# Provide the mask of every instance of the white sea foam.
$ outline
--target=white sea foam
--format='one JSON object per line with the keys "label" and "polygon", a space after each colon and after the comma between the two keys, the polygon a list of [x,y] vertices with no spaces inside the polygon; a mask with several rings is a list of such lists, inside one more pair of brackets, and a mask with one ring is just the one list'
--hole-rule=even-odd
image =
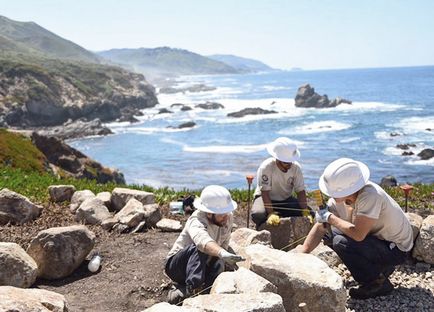
{"label": "white sea foam", "polygon": [[295,133],[298,134],[309,134],[326,132],[346,130],[352,126],[349,124],[343,123],[332,120],[326,121],[320,121],[316,122],[306,123],[300,126],[284,129],[277,132],[282,135],[291,135]]}
{"label": "white sea foam", "polygon": [[183,151],[187,152],[196,153],[218,153],[222,154],[245,153],[255,153],[262,150],[266,149],[266,144],[261,144],[259,145],[234,145],[230,146],[226,145],[217,145],[207,146],[193,147],[185,145],[184,144]]}
{"label": "white sea foam", "polygon": [[[402,119],[397,123],[396,127],[401,128],[402,128],[405,133],[417,133],[422,132],[429,135],[433,135],[434,137],[434,116],[428,116],[424,117],[411,117]],[[429,128],[432,129],[431,131],[425,130]]]}
{"label": "white sea foam", "polygon": [[129,133],[146,134],[150,134],[162,132],[162,133],[181,132],[189,131],[194,128],[198,127],[199,126],[196,126],[192,127],[179,129],[177,128],[169,128],[149,127],[121,127],[113,128],[112,130],[116,133]]}
{"label": "white sea foam", "polygon": [[387,103],[379,102],[354,102],[351,104],[342,104],[335,107],[336,108],[330,108],[337,111],[367,111],[386,112],[395,111],[401,109],[405,107],[405,105]]}
{"label": "white sea foam", "polygon": [[419,157],[418,159],[412,158],[407,161],[406,164],[413,165],[423,165],[434,166],[434,156],[433,158],[426,160],[421,160]]}
{"label": "white sea foam", "polygon": [[362,139],[359,137],[352,137],[344,139],[343,139],[338,142],[342,143],[348,143],[356,141]]}

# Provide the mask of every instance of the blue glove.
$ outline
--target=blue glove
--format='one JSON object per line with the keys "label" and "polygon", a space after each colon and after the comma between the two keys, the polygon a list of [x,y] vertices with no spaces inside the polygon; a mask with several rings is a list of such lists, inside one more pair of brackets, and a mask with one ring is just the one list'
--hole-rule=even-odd
{"label": "blue glove", "polygon": [[327,223],[329,218],[332,213],[330,212],[329,211],[327,206],[326,208],[320,209],[315,213],[315,218],[318,223]]}

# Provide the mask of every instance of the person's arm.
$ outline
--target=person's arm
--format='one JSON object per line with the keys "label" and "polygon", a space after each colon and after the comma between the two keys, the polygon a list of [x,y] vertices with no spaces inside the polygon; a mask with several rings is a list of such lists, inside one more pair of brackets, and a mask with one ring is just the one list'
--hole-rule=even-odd
{"label": "person's arm", "polygon": [[211,256],[219,257],[219,253],[223,248],[218,245],[215,241],[211,241],[207,243],[206,244],[204,250],[203,250],[205,254],[207,254]]}
{"label": "person's arm", "polygon": [[376,220],[362,215],[357,215],[355,219],[353,224],[342,219],[341,219],[333,214],[331,214],[328,219],[328,223],[343,232],[343,233],[356,241],[363,241],[370,231],[375,224]]}
{"label": "person's arm", "polygon": [[297,247],[297,251],[305,253],[309,253],[317,247],[326,233],[326,229],[323,225],[322,223],[316,223],[312,228],[308,234],[306,239],[301,247]]}
{"label": "person's arm", "polygon": [[268,215],[272,213],[273,211],[272,203],[271,200],[270,195],[270,191],[261,191],[261,195],[264,205],[266,211]]}
{"label": "person's arm", "polygon": [[305,189],[301,191],[297,192],[297,199],[299,204],[302,209],[307,209],[307,202]]}

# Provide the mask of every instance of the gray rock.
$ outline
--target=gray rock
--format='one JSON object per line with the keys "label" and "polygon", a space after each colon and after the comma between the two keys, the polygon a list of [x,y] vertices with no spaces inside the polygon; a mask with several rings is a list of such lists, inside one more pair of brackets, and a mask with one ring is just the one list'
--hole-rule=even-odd
{"label": "gray rock", "polygon": [[295,107],[318,108],[327,108],[334,107],[343,103],[351,104],[351,101],[338,97],[332,101],[329,100],[327,95],[322,96],[315,92],[314,88],[308,84],[300,86],[297,92],[295,99]]}
{"label": "gray rock", "polygon": [[417,259],[425,262],[430,264],[434,264],[434,215],[431,215],[423,220],[422,225],[420,229],[419,235],[416,240],[414,248],[412,253],[413,257]]}
{"label": "gray rock", "polygon": [[4,285],[25,288],[30,287],[35,281],[37,277],[38,269],[36,262],[16,243],[12,243],[0,242],[0,285]]}
{"label": "gray rock", "polygon": [[102,201],[106,207],[110,210],[111,208],[111,193],[109,192],[101,192],[97,194],[96,197]]}
{"label": "gray rock", "polygon": [[418,156],[423,160],[428,160],[434,157],[434,149],[428,148],[423,150],[419,153],[416,155]]}
{"label": "gray rock", "polygon": [[330,267],[337,267],[340,263],[341,265],[342,261],[336,253],[336,252],[329,247],[325,245],[322,242],[310,253],[326,263]]}
{"label": "gray rock", "polygon": [[79,206],[87,199],[95,198],[95,194],[92,191],[88,190],[84,190],[80,191],[76,191],[71,198],[70,209],[72,213],[75,213]]}
{"label": "gray rock", "polygon": [[345,312],[346,292],[341,277],[325,263],[313,255],[300,253],[289,253],[256,244],[244,248],[241,254],[246,258],[246,261],[237,264],[247,268],[266,279],[278,288],[278,292],[282,297],[286,311],[298,311],[298,305],[303,302],[309,303],[309,311],[334,311]]}
{"label": "gray rock", "polygon": [[224,109],[224,106],[222,104],[215,102],[211,102],[207,101],[206,103],[203,103],[195,105],[196,108],[199,108],[207,110]]}
{"label": "gray rock", "polygon": [[179,232],[182,230],[182,226],[180,222],[176,220],[166,219],[168,218],[164,218],[162,219],[156,223],[156,227],[162,231],[165,232]]}
{"label": "gray rock", "polygon": [[258,230],[268,230],[271,234],[271,243],[274,248],[283,250],[287,251],[296,247],[296,242],[307,235],[311,229],[311,225],[310,220],[306,217],[290,217],[286,218],[280,218],[280,225],[269,225],[265,223]]}
{"label": "gray rock", "polygon": [[31,221],[35,219],[39,216],[42,211],[43,207],[33,203],[26,197],[10,190],[5,188],[0,191],[0,225],[3,225],[9,222],[17,224],[24,223]]}
{"label": "gray rock", "polygon": [[416,240],[419,234],[419,232],[423,222],[423,218],[420,216],[414,213],[405,213],[406,216],[410,223],[412,228],[413,238],[414,242]]}
{"label": "gray rock", "polygon": [[75,191],[76,191],[75,186],[71,185],[50,185],[48,189],[51,201],[56,202],[70,201]]}
{"label": "gray rock", "polygon": [[125,188],[115,188],[112,192],[112,206],[115,211],[120,211],[126,204],[131,198],[134,198],[143,204],[143,205],[152,204],[155,202],[155,197],[153,193]]}
{"label": "gray rock", "polygon": [[258,293],[256,294],[218,294],[202,295],[184,300],[183,307],[201,309],[202,311],[213,312],[285,312],[285,309],[282,303],[282,297],[274,293]]}
{"label": "gray rock", "polygon": [[98,118],[88,122],[85,118],[76,120],[72,121],[71,119],[66,122],[62,125],[49,128],[45,128],[37,131],[42,135],[47,136],[53,136],[60,139],[64,140],[89,136],[101,135],[101,136],[110,134],[114,133],[110,129],[102,125],[102,121]]}
{"label": "gray rock", "polygon": [[142,311],[143,312],[200,312],[204,310],[200,309],[188,308],[175,305],[172,305],[166,302],[161,302],[159,303],[154,305]]}
{"label": "gray rock", "polygon": [[92,197],[94,198],[89,198],[82,202],[78,209],[76,210],[75,221],[84,221],[85,224],[101,224],[105,220],[111,217],[111,215],[107,207],[105,206],[103,201],[96,197]]}
{"label": "gray rock", "polygon": [[268,292],[277,293],[277,287],[264,278],[253,272],[244,268],[240,268],[233,272],[224,272],[219,275],[213,284],[210,294],[220,294],[227,293],[225,294],[238,293],[248,293],[252,294]]}
{"label": "gray rock", "polygon": [[389,176],[391,175],[387,176],[386,176],[381,179],[380,186],[384,188],[385,187],[394,187],[398,185],[397,179],[393,176]]}
{"label": "gray rock", "polygon": [[159,110],[158,114],[170,113],[174,113],[166,108],[163,108]]}
{"label": "gray rock", "polygon": [[160,221],[162,217],[161,212],[158,205],[156,204],[148,204],[143,207],[145,212],[144,217],[144,221],[145,219],[148,228],[151,227],[156,227],[156,224]]}
{"label": "gray rock", "polygon": [[27,252],[35,261],[38,266],[38,276],[47,279],[57,279],[65,277],[71,274],[83,261],[94,246],[95,236],[93,232],[89,231],[87,227],[83,225],[74,225],[74,226],[51,228],[46,230],[40,231],[36,237],[30,243]]}
{"label": "gray rock", "polygon": [[0,286],[0,311],[17,312],[65,312],[69,311],[67,301],[63,295],[53,292],[41,289],[25,289],[8,286]]}
{"label": "gray rock", "polygon": [[252,244],[262,244],[271,247],[271,235],[269,231],[265,230],[260,231],[256,231],[252,229],[244,228],[240,228],[231,233],[229,245],[229,248],[237,254],[243,248],[248,246]]}
{"label": "gray rock", "polygon": [[278,112],[271,110],[266,110],[259,108],[245,108],[240,111],[227,114],[228,117],[232,117],[239,118],[249,115],[254,115],[273,114]]}
{"label": "gray rock", "polygon": [[135,198],[131,198],[127,203],[115,216],[119,224],[120,223],[126,225],[130,228],[136,227],[145,217],[145,212],[143,204]]}

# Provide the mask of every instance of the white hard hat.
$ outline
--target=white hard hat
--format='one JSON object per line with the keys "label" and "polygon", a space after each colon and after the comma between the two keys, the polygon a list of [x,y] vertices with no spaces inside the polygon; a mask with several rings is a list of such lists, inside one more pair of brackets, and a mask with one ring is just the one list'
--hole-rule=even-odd
{"label": "white hard hat", "polygon": [[300,153],[298,149],[296,144],[287,137],[280,137],[267,145],[267,150],[271,156],[283,162],[291,162],[300,159]]}
{"label": "white hard hat", "polygon": [[199,210],[209,213],[216,214],[223,214],[231,212],[237,208],[237,202],[233,201],[229,192],[226,188],[216,185],[211,185],[204,188],[201,193],[200,198],[196,198],[194,202],[194,207]]}
{"label": "white hard hat", "polygon": [[334,161],[327,166],[319,180],[319,187],[322,192],[327,195],[336,198],[340,198],[348,196],[360,190],[368,182],[370,175],[369,168],[361,162],[346,158],[341,158]]}

